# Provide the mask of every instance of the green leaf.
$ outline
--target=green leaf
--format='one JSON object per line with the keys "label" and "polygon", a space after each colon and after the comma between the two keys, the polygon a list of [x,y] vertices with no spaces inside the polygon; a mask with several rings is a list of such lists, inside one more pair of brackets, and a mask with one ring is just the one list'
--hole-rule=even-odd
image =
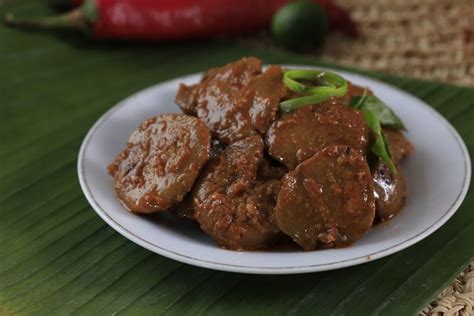
{"label": "green leaf", "polygon": [[361,96],[354,96],[351,98],[349,106],[354,108],[360,110],[367,96],[368,91],[367,88],[364,88],[363,93]]}
{"label": "green leaf", "polygon": [[362,111],[366,122],[369,129],[374,133],[375,140],[371,148],[371,151],[384,162],[393,174],[397,175],[397,170],[391,158],[390,150],[387,148],[389,147],[383,132],[381,128],[381,124],[379,120],[378,116],[374,111],[363,109]]}
{"label": "green leaf", "polygon": [[388,141],[386,137],[386,135],[384,131],[382,129],[381,133],[382,139],[384,143],[385,147],[385,150],[390,158],[392,158],[392,155]]}
{"label": "green leaf", "polygon": [[[0,83],[0,299],[0,315],[108,315],[113,314],[166,315],[309,315],[414,315],[428,304],[474,257],[472,242],[474,238],[474,194],[471,188],[464,203],[452,218],[435,233],[416,245],[383,259],[339,270],[288,276],[248,275],[213,271],[185,265],[152,253],[136,245],[111,229],[91,208],[83,196],[77,180],[76,159],[82,139],[95,121],[112,106],[129,95],[156,83],[225,63],[243,56],[258,56],[266,63],[315,65],[332,67],[298,55],[252,47],[230,42],[194,42],[149,44],[107,43],[61,34],[30,33],[0,27],[0,60],[2,79]],[[405,89],[425,100],[451,121],[464,139],[472,155],[474,147],[474,89],[370,73],[370,75]],[[37,16],[51,14],[43,1],[6,1],[0,9],[0,16],[10,11],[22,16]]]}
{"label": "green leaf", "polygon": [[363,109],[372,111],[376,113],[379,119],[382,126],[394,128],[399,129],[405,129],[404,125],[400,118],[381,100],[375,96],[368,96],[365,95],[361,96],[353,96],[350,102],[350,106],[354,107],[360,110],[364,110]]}

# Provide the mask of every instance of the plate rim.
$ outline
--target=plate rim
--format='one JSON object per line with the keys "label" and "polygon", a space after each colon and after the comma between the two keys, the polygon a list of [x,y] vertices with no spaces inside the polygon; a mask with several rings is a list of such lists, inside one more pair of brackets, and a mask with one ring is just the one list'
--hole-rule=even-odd
{"label": "plate rim", "polygon": [[413,100],[437,118],[440,123],[444,125],[454,138],[461,151],[465,170],[461,189],[452,203],[437,220],[424,230],[412,237],[389,247],[364,256],[327,263],[301,266],[267,267],[223,263],[195,258],[162,247],[140,237],[123,226],[111,217],[95,198],[87,182],[85,174],[84,158],[89,144],[93,137],[96,130],[115,112],[127,104],[129,100],[147,91],[180,79],[201,75],[204,72],[191,73],[154,84],[138,91],[121,100],[101,115],[88,131],[80,146],[77,162],[77,172],[81,189],[87,200],[97,214],[110,226],[125,238],[146,249],[174,260],[184,263],[204,268],[222,271],[255,274],[297,274],[337,269],[357,265],[379,259],[397,252],[409,247],[429,236],[445,224],[451,218],[461,205],[469,189],[471,178],[471,159],[466,146],[461,136],[448,120],[432,107],[419,98],[393,85],[371,77],[348,71],[330,67],[321,67],[308,65],[282,64],[282,67],[316,69],[334,71],[342,75],[348,74],[355,77],[376,82],[385,87],[396,91]]}

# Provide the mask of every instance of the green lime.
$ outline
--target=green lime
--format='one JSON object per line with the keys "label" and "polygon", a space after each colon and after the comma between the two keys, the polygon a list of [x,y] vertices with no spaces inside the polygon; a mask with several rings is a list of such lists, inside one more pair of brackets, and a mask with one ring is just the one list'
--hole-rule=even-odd
{"label": "green lime", "polygon": [[297,50],[305,50],[316,47],[322,44],[329,29],[328,22],[325,11],[319,4],[304,0],[299,0],[288,4],[279,9],[273,17],[272,26],[272,34],[275,41],[280,44],[290,49]]}

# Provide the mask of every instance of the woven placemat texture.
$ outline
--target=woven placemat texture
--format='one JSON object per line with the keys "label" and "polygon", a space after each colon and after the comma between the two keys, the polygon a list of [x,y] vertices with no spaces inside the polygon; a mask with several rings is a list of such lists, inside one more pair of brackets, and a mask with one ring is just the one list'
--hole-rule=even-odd
{"label": "woven placemat texture", "polygon": [[[329,61],[345,65],[424,79],[441,81],[464,85],[474,86],[474,13],[472,0],[426,0],[422,1],[402,0],[340,0],[340,4],[348,9],[361,30],[361,37],[355,40],[348,40],[337,34],[331,35],[318,55]],[[474,261],[465,271],[458,276],[452,284],[440,293],[436,300],[424,309],[419,315],[474,315]]]}
{"label": "woven placemat texture", "polygon": [[350,11],[361,30],[361,37],[355,40],[350,40],[334,33],[329,37],[321,52],[323,59],[341,64],[406,76],[470,86],[474,86],[474,16],[472,0],[425,0],[421,1],[405,0],[340,0],[339,3]]}
{"label": "woven placemat texture", "polygon": [[461,316],[474,315],[474,263],[471,263],[466,270],[459,275],[452,284],[438,295],[437,300],[432,303],[423,310],[419,315],[446,315]]}

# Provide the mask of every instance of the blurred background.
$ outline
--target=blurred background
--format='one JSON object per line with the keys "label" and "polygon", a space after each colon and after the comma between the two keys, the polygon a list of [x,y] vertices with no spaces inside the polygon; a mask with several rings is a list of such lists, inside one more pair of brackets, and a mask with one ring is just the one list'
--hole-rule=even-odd
{"label": "blurred background", "polygon": [[[427,80],[440,81],[459,85],[470,86],[474,85],[474,9],[472,0],[425,0],[421,1],[401,0],[338,0],[337,4],[347,10],[359,29],[359,36],[355,38],[345,36],[339,32],[330,32],[322,46],[307,54],[334,63],[404,76],[409,76]],[[270,40],[268,34],[263,34],[252,42],[256,44],[275,45],[274,41]]]}
{"label": "blurred background", "polygon": [[325,59],[348,65],[401,75],[406,75],[429,80],[437,80],[456,84],[473,86],[474,82],[474,17],[473,0],[425,0],[421,1],[401,0],[339,0],[340,4],[348,9],[360,29],[361,37],[353,41],[344,41],[338,35],[330,36],[320,55]]}
{"label": "blurred background", "polygon": [[[472,0],[425,0],[421,1],[401,0],[313,0],[292,2],[288,0],[224,1],[209,0],[201,1],[180,0],[176,1],[164,0],[163,5],[155,7],[153,14],[166,10],[168,21],[161,24],[161,31],[152,32],[150,23],[147,27],[136,27],[141,19],[145,26],[150,21],[152,13],[147,15],[131,7],[114,8],[110,3],[122,1],[109,1],[109,11],[105,13],[104,5],[97,5],[94,15],[89,13],[86,30],[87,36],[124,41],[174,41],[195,39],[223,38],[233,40],[238,38],[255,45],[290,50],[315,57],[324,61],[376,71],[467,86],[474,85],[474,9]],[[7,13],[6,23],[16,26],[11,14],[19,11],[20,18],[36,17],[34,11],[18,9],[25,0],[0,0],[0,13]],[[51,14],[72,9],[88,1],[82,0],[46,0],[56,8]],[[137,0],[135,7],[149,7],[150,0]],[[184,24],[183,28],[170,27],[171,23]],[[320,9],[304,6],[303,2],[309,2]],[[205,20],[202,26],[191,18]],[[102,34],[94,34],[98,24]],[[26,23],[26,28],[39,29],[37,25],[32,27]],[[135,30],[125,29],[135,23]],[[110,21],[102,21],[106,13]],[[245,33],[243,39],[238,33]],[[137,20],[132,21],[132,14]]]}

